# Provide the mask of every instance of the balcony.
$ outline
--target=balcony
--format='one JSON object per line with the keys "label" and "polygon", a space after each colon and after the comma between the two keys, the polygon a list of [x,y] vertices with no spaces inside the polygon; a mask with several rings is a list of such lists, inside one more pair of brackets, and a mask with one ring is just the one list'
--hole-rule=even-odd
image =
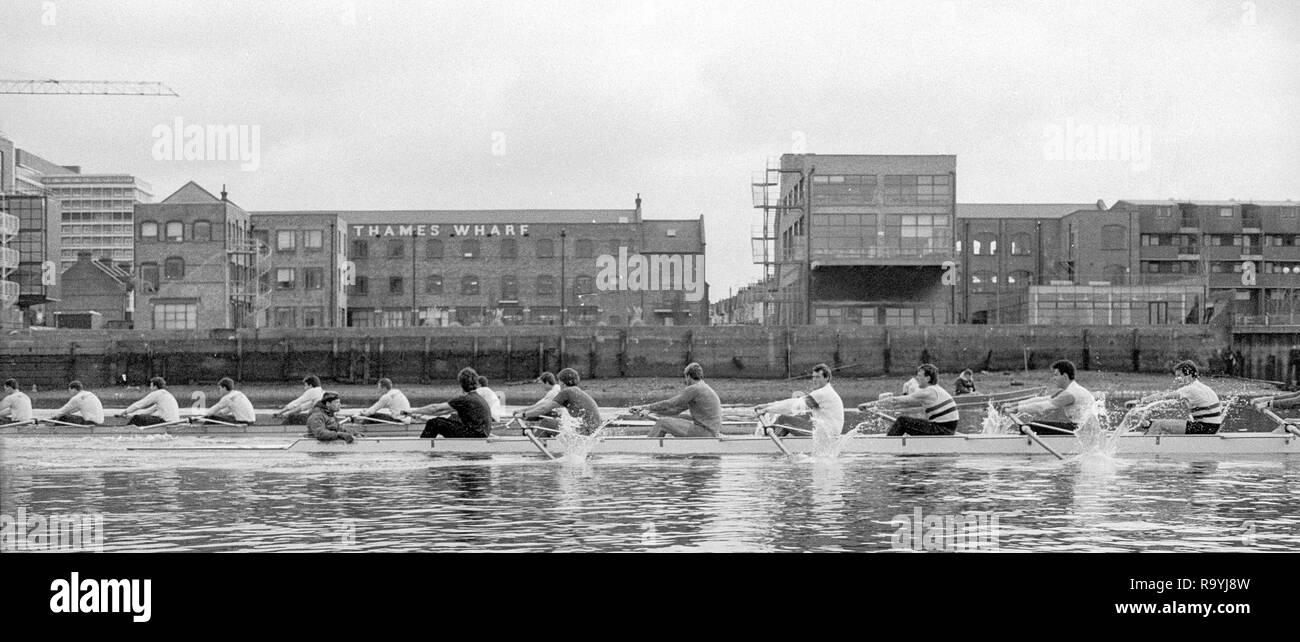
{"label": "balcony", "polygon": [[19,299],[20,287],[18,283],[6,280],[0,282],[0,304],[11,305]]}
{"label": "balcony", "polygon": [[1263,252],[1264,260],[1285,261],[1300,261],[1300,246],[1270,246],[1263,247]]}
{"label": "balcony", "polygon": [[822,265],[861,265],[870,263],[885,264],[913,264],[928,265],[954,259],[956,253],[950,248],[911,248],[875,246],[853,248],[821,249],[814,251],[813,260]]}
{"label": "balcony", "polygon": [[19,230],[19,219],[11,214],[0,212],[0,236],[13,236],[17,234]]}
{"label": "balcony", "polygon": [[1214,245],[1208,245],[1203,249],[1202,254],[1206,260],[1217,261],[1233,261],[1241,259],[1242,255],[1242,250],[1241,246],[1229,245],[1218,246]]}
{"label": "balcony", "polygon": [[1294,273],[1290,274],[1280,273],[1261,273],[1256,276],[1258,286],[1268,288],[1300,288],[1300,274]]}
{"label": "balcony", "polygon": [[19,266],[20,258],[19,252],[15,249],[4,247],[0,247],[0,269],[14,269]]}

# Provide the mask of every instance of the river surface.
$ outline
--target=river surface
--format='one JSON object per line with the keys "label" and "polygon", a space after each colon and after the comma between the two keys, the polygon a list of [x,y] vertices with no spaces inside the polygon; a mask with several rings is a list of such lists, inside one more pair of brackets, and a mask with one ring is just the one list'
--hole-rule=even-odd
{"label": "river surface", "polygon": [[99,545],[106,551],[835,551],[934,550],[1063,551],[1283,551],[1300,549],[1300,457],[1277,456],[1216,461],[1203,457],[1052,460],[1046,457],[899,457],[846,454],[835,460],[787,459],[781,456],[665,457],[597,454],[582,462],[549,462],[537,455],[449,456],[421,452],[364,455],[210,451],[129,451],[132,445],[283,444],[284,438],[22,437],[0,440],[0,513],[9,516],[103,515]]}

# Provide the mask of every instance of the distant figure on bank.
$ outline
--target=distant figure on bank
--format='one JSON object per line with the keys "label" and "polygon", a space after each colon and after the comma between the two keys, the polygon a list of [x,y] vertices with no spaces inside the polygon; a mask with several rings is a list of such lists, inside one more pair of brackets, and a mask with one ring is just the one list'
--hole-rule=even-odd
{"label": "distant figure on bank", "polygon": [[660,416],[646,436],[656,438],[668,434],[678,437],[717,437],[721,430],[722,408],[716,392],[704,381],[702,365],[692,362],[684,369],[683,376],[686,387],[677,396],[647,405],[628,409],[634,414],[655,413],[666,415],[677,415],[684,411],[689,411],[689,419],[672,416]]}
{"label": "distant figure on bank", "polygon": [[324,394],[319,377],[310,374],[302,380],[305,390],[300,396],[272,414],[272,417],[285,417],[284,425],[300,425],[305,423],[307,416],[319,402]]}
{"label": "distant figure on bank", "polygon": [[488,386],[489,381],[487,377],[480,375],[476,377],[478,386],[476,392],[486,400],[489,404],[493,421],[500,420],[505,413],[503,403],[499,395]]}
{"label": "distant figure on bank", "polygon": [[938,384],[938,370],[933,364],[923,364],[917,368],[915,379],[919,387],[914,393],[882,399],[878,403],[878,407],[884,411],[891,408],[908,409],[920,409],[924,414],[924,419],[907,416],[898,416],[886,436],[917,435],[954,435],[958,426],[959,414],[954,398]]}
{"label": "distant figure on bank", "polygon": [[172,394],[166,390],[166,380],[162,377],[156,376],[150,379],[150,392],[143,398],[127,407],[119,416],[131,418],[128,424],[143,427],[166,423],[176,423],[180,422],[179,408],[176,400]]}
{"label": "distant figure on bank", "polygon": [[218,381],[218,387],[223,391],[223,395],[218,402],[204,412],[203,416],[217,421],[250,425],[254,423],[256,419],[255,411],[249,399],[240,391],[235,390],[235,383],[229,376]]}
{"label": "distant figure on bank", "polygon": [[70,424],[85,425],[103,425],[104,415],[102,403],[94,393],[83,389],[83,385],[78,379],[68,383],[68,389],[73,395],[65,405],[55,411],[53,421]]}
{"label": "distant figure on bank", "polygon": [[777,433],[777,437],[784,437],[795,431],[788,430],[785,426],[814,430],[819,426],[835,435],[842,434],[844,427],[844,407],[841,399],[830,383],[832,375],[829,366],[823,363],[814,366],[810,378],[813,390],[806,395],[800,395],[788,399],[757,406],[753,409],[757,415],[770,414],[778,415],[778,422],[782,424]]}
{"label": "distant figure on bank", "polygon": [[598,405],[588,394],[579,387],[580,378],[576,370],[565,367],[558,375],[558,380],[562,387],[559,393],[549,401],[544,399],[523,410],[515,412],[514,416],[529,420],[534,420],[540,425],[556,433],[561,429],[559,420],[551,416],[546,416],[556,409],[563,408],[574,418],[580,422],[576,431],[587,436],[599,429],[602,423]]}
{"label": "distant figure on bank", "polygon": [[973,378],[973,372],[969,369],[965,369],[960,373],[958,377],[954,382],[954,395],[958,396],[966,394],[971,394],[976,392],[976,387]]}
{"label": "distant figure on bank", "polygon": [[1070,360],[1058,360],[1051,365],[1051,373],[1047,394],[1008,404],[1004,407],[1004,412],[1010,414],[1029,413],[1033,415],[1042,415],[1059,411],[1067,421],[1049,421],[1035,420],[1035,423],[1062,429],[1051,430],[1032,425],[1028,427],[1036,433],[1049,434],[1060,434],[1065,431],[1076,432],[1083,427],[1096,422],[1095,399],[1091,392],[1084,388],[1075,381],[1076,367]]}
{"label": "distant figure on bank", "polygon": [[371,419],[389,422],[411,423],[409,415],[404,413],[410,410],[411,406],[408,399],[400,389],[396,389],[391,379],[382,377],[377,383],[378,388],[383,391],[380,398],[372,405],[360,413],[356,419],[357,423],[371,423]]}
{"label": "distant figure on bank", "polygon": [[0,422],[9,423],[27,422],[33,419],[32,405],[29,397],[19,389],[16,379],[10,378],[4,381],[2,390],[4,395],[0,402]]}
{"label": "distant figure on bank", "polygon": [[353,428],[340,426],[336,415],[341,406],[340,396],[335,392],[322,392],[321,399],[313,407],[306,420],[307,430],[311,437],[323,442],[342,440],[350,444],[359,435]]}
{"label": "distant figure on bank", "polygon": [[404,414],[430,414],[447,416],[435,416],[426,422],[421,438],[447,437],[452,438],[485,438],[491,435],[491,409],[487,401],[480,395],[476,393],[478,375],[472,368],[466,367],[459,371],[457,378],[463,394],[444,403],[436,403],[406,411]]}
{"label": "distant figure on bank", "polygon": [[1135,404],[1145,404],[1166,399],[1181,399],[1189,409],[1189,418],[1185,421],[1176,419],[1170,420],[1145,418],[1137,424],[1139,429],[1146,429],[1148,434],[1215,434],[1221,429],[1224,419],[1224,413],[1217,393],[1199,379],[1199,370],[1194,362],[1185,360],[1175,365],[1173,369],[1174,381],[1180,387],[1175,390],[1147,395],[1137,400]]}

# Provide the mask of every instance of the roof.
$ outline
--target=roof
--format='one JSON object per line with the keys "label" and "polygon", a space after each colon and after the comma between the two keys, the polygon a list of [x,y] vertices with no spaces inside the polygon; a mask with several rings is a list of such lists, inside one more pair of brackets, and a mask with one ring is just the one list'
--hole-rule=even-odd
{"label": "roof", "polygon": [[197,184],[193,181],[189,181],[184,185],[173,193],[164,199],[160,204],[207,204],[222,203],[221,199],[215,196]]}
{"label": "roof", "polygon": [[1080,210],[1096,210],[1096,203],[1083,204],[1049,203],[1026,204],[1022,203],[957,203],[956,208],[956,217],[960,219],[965,218],[980,218],[995,219],[999,218],[1030,219],[1058,219]]}
{"label": "roof", "polygon": [[326,210],[304,211],[262,211],[250,212],[250,216],[283,215],[339,215],[350,224],[372,224],[423,223],[444,224],[476,221],[491,222],[517,222],[538,224],[629,223],[636,221],[636,210],[594,210],[527,209],[523,210]]}
{"label": "roof", "polygon": [[1265,200],[1255,201],[1183,199],[1119,199],[1112,208],[1116,207],[1121,203],[1132,205],[1164,205],[1187,204],[1199,206],[1223,206],[1246,205],[1291,207],[1300,206],[1300,202],[1289,200],[1282,201],[1272,200]]}

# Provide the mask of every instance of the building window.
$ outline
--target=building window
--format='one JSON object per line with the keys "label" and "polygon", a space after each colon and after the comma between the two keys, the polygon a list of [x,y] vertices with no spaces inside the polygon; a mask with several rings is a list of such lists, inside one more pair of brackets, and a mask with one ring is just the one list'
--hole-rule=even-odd
{"label": "building window", "polygon": [[594,244],[592,240],[586,239],[578,239],[575,244],[575,258],[594,258]]}
{"label": "building window", "polygon": [[460,290],[462,295],[476,295],[480,293],[480,286],[478,277],[475,275],[466,275],[461,280],[461,286]]}
{"label": "building window", "polygon": [[1019,270],[1017,271],[1013,271],[1008,274],[1007,283],[1011,285],[1019,284],[1022,285],[1030,284],[1033,277],[1032,273],[1027,271]]}
{"label": "building window", "polygon": [[555,254],[554,241],[550,239],[538,239],[537,244],[537,258],[554,258]]}
{"label": "building window", "polygon": [[143,221],[140,225],[140,236],[142,240],[156,240],[158,235],[158,224],[153,221]]}
{"label": "building window", "polygon": [[444,252],[443,241],[439,239],[431,239],[427,242],[426,249],[426,259],[442,259],[444,256]]}
{"label": "building window", "polygon": [[399,276],[389,277],[389,293],[395,295],[403,294],[404,288],[404,278]]}
{"label": "building window", "polygon": [[291,268],[276,268],[275,286],[277,290],[292,290],[295,286],[295,269]]}
{"label": "building window", "polygon": [[403,258],[405,254],[405,242],[401,239],[390,239],[387,244],[387,258],[393,259],[396,258]]}
{"label": "building window", "polygon": [[294,230],[280,230],[276,232],[276,250],[282,252],[291,252],[296,250],[296,236]]}
{"label": "building window", "polygon": [[368,258],[368,241],[364,239],[354,239],[351,244],[351,256],[355,259],[364,259]]}
{"label": "building window", "polygon": [[593,277],[584,275],[575,278],[574,285],[574,290],[576,294],[581,295],[592,294],[595,290],[595,282]]}
{"label": "building window", "polygon": [[307,230],[303,232],[303,245],[306,250],[319,250],[323,249],[323,230]]}
{"label": "building window", "polygon": [[538,275],[536,283],[536,288],[538,296],[554,296],[556,293],[555,277],[552,275]]}
{"label": "building window", "polygon": [[356,276],[354,285],[350,286],[349,295],[352,296],[363,296],[368,294],[368,277],[364,276]]}
{"label": "building window", "polygon": [[461,242],[461,250],[463,258],[470,259],[477,258],[480,253],[480,243],[478,240],[470,239],[466,239]]}
{"label": "building window", "polygon": [[308,290],[314,290],[323,289],[324,273],[324,268],[316,267],[304,268],[304,288]]}
{"label": "building window", "polygon": [[157,329],[190,330],[196,329],[197,313],[197,303],[169,304],[156,304],[153,309],[154,315],[154,327]]}
{"label": "building window", "polygon": [[211,222],[203,220],[198,220],[193,223],[193,241],[211,241]]}
{"label": "building window", "polygon": [[509,301],[517,301],[519,294],[518,278],[514,275],[505,275],[501,277],[501,299]]}
{"label": "building window", "polygon": [[972,241],[971,248],[972,246],[972,255],[981,255],[982,244],[980,240],[977,239]]}
{"label": "building window", "polygon": [[185,263],[183,258],[179,257],[169,257],[164,261],[163,277],[168,280],[183,279],[185,274]]}
{"label": "building window", "polygon": [[1018,233],[1012,236],[1011,245],[1011,254],[1019,256],[1031,255],[1032,241],[1030,235],[1026,233]]}
{"label": "building window", "polygon": [[160,281],[160,269],[158,264],[150,262],[141,264],[140,269],[140,276],[144,290],[144,294],[154,294],[158,292]]}
{"label": "building window", "polygon": [[443,294],[444,288],[444,280],[442,275],[438,274],[433,274],[426,278],[425,294],[439,295]]}
{"label": "building window", "polygon": [[319,327],[323,327],[325,324],[324,310],[320,308],[304,308],[303,313],[303,327],[308,328]]}
{"label": "building window", "polygon": [[184,233],[183,235],[184,224],[179,221],[171,221],[166,224],[165,232],[167,241],[180,242],[184,240]]}
{"label": "building window", "polygon": [[516,240],[507,238],[501,241],[500,252],[500,257],[503,259],[516,259],[518,254],[517,245]]}
{"label": "building window", "polygon": [[990,256],[996,255],[996,236],[989,234],[980,234],[972,244],[973,254],[978,255],[985,253]]}
{"label": "building window", "polygon": [[1233,215],[1233,207],[1219,207],[1219,216],[1225,218],[1231,218]]}
{"label": "building window", "polygon": [[1105,225],[1102,229],[1101,239],[1103,250],[1120,250],[1127,249],[1128,245],[1128,232],[1126,227],[1121,225]]}

